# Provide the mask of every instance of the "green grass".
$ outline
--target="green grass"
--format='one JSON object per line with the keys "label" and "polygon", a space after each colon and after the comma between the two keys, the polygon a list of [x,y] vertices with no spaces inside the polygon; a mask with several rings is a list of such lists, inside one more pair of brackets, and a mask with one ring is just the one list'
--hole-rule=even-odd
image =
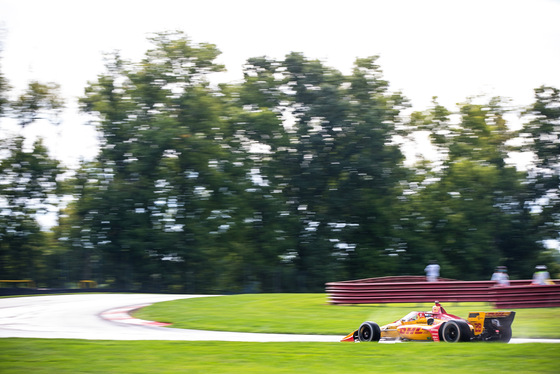
{"label": "green grass", "polygon": [[[429,373],[437,372],[473,374],[495,372],[538,373],[557,373],[560,344],[533,343],[529,344],[469,343],[448,344],[440,343],[413,343],[391,344],[363,343],[273,343],[142,341],[104,341],[0,338],[0,373],[132,373],[294,373],[298,372],[315,373]],[[380,323],[390,322],[412,310],[427,310],[432,304],[407,304],[344,306],[328,305],[324,294],[256,294],[180,300],[155,304],[135,313],[138,318],[173,322],[173,327],[236,331],[331,334],[345,335],[365,320],[374,320]],[[514,327],[514,337],[539,337],[560,338],[559,308],[518,309]],[[464,317],[471,310],[492,310],[490,305],[478,303],[444,304],[448,312]]]}
{"label": "green grass", "polygon": [[240,343],[226,342],[102,341],[31,339],[11,339],[0,339],[0,372],[4,374],[17,373],[180,373],[322,373],[431,373],[435,371],[446,373],[467,373],[471,374],[496,372],[537,373],[557,373],[560,354],[560,344],[477,344],[469,343],[447,344],[417,343],[390,344],[312,343]]}
{"label": "green grass", "polygon": [[[174,328],[187,328],[207,330],[280,333],[325,334],[346,335],[356,328],[364,321],[369,320],[384,324],[392,322],[413,310],[430,310],[433,304],[388,304],[366,305],[329,305],[324,294],[244,294],[238,295],[178,300],[158,303],[138,311],[134,315],[138,318],[172,323]],[[516,317],[513,324],[513,337],[534,338],[560,338],[560,308],[516,309]],[[448,312],[466,318],[469,311],[489,311],[494,310],[490,304],[480,303],[442,303]]]}

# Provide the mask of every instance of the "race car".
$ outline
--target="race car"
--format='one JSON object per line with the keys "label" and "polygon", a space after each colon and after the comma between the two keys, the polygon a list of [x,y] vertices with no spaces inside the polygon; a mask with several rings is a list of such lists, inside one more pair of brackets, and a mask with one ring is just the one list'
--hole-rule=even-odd
{"label": "race car", "polygon": [[413,311],[397,321],[380,327],[377,323],[368,321],[361,324],[359,328],[342,339],[343,342],[377,342],[381,340],[420,341],[449,342],[490,341],[509,342],[512,335],[512,325],[515,315],[515,311],[477,312],[470,312],[466,320],[454,315],[447,313],[437,300],[431,311],[421,312]]}

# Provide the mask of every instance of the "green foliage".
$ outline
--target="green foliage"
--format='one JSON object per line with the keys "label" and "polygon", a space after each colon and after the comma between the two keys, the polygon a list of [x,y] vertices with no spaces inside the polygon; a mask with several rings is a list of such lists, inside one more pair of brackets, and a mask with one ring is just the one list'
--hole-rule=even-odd
{"label": "green foliage", "polygon": [[96,275],[110,279],[113,286],[129,288],[181,290],[180,286],[191,292],[210,289],[198,287],[216,287],[210,281],[219,263],[211,260],[225,257],[226,252],[217,238],[218,233],[229,224],[230,208],[239,205],[237,201],[236,166],[232,167],[229,153],[221,143],[229,130],[220,113],[224,111],[220,98],[209,88],[205,76],[212,72],[223,69],[212,62],[220,52],[211,44],[192,45],[182,34],[162,33],[152,39],[156,49],[148,51],[144,60],[138,64],[122,61],[118,55],[109,63],[107,73],[90,85],[81,101],[84,111],[98,116],[97,126],[102,136],[102,149],[97,163],[85,166],[76,187],[79,199],[71,209],[77,211],[82,226],[91,229],[74,231],[71,219],[64,229],[76,251],[83,253],[82,277],[89,276],[94,265]]}
{"label": "green foliage", "polygon": [[7,95],[7,94],[10,89],[10,87],[7,80],[4,75],[0,69],[0,115],[4,114],[5,108],[6,110],[6,106],[9,101]]}
{"label": "green foliage", "polygon": [[[59,161],[52,159],[40,138],[36,140],[30,149],[24,145],[25,139],[21,136],[0,137],[0,279],[32,279],[40,284],[51,281],[53,272],[45,260],[49,253],[48,245],[50,237],[41,231],[36,216],[46,213],[54,204],[61,191],[59,177],[64,171]],[[14,101],[9,101],[7,93],[10,88],[4,76],[0,72],[0,116],[8,114],[14,117],[19,125],[23,127],[39,119],[49,119],[54,122],[63,104],[58,94],[59,85],[34,82],[30,83],[26,92]]]}
{"label": "green foliage", "polygon": [[[98,116],[97,125],[102,135],[102,150],[96,165],[86,166],[77,182],[79,200],[68,211],[76,211],[82,229],[75,231],[72,218],[62,232],[84,268],[82,277],[90,276],[95,261],[98,275],[113,279],[116,285],[129,288],[136,284],[143,288],[181,285],[191,291],[264,291],[321,289],[325,281],[344,275],[344,259],[355,249],[358,254],[348,263],[359,272],[364,269],[361,258],[371,258],[375,263],[386,264],[385,247],[396,240],[390,232],[372,241],[372,224],[362,221],[375,220],[392,227],[392,217],[383,211],[397,200],[399,179],[406,174],[401,165],[403,158],[397,146],[390,144],[403,98],[388,93],[375,58],[358,60],[354,75],[347,77],[297,53],[289,54],[283,62],[262,58],[250,59],[245,68],[245,81],[239,86],[223,86],[220,93],[209,88],[204,75],[221,68],[212,63],[218,52],[212,45],[194,45],[182,35],[166,33],[152,38],[156,48],[149,51],[140,65],[122,61],[118,55],[108,65],[107,73],[88,87],[81,101],[85,111]],[[370,208],[361,216],[349,207],[357,204]],[[281,123],[287,114],[295,121],[290,127]],[[373,271],[390,272],[390,267],[379,265]],[[348,191],[354,189],[354,200],[350,205]]]}
{"label": "green foliage", "polygon": [[48,269],[42,269],[44,265],[43,258],[47,249],[45,245],[45,233],[42,233],[36,219],[36,215],[46,213],[51,203],[51,199],[58,193],[58,183],[57,178],[62,172],[59,162],[50,158],[45,147],[40,139],[35,142],[31,151],[24,149],[24,139],[20,137],[1,140],[5,158],[0,159],[0,172],[2,179],[0,186],[0,200],[2,205],[0,217],[0,279],[33,279],[39,282],[44,280]]}
{"label": "green foliage", "polygon": [[[163,32],[150,37],[153,46],[141,61],[126,61],[117,53],[109,56],[105,72],[87,86],[79,103],[99,132],[102,147],[96,159],[82,164],[71,180],[57,181],[60,169],[39,142],[31,153],[22,150],[22,139],[6,139],[1,172],[7,176],[2,184],[3,262],[11,277],[35,276],[23,259],[34,258],[35,268],[50,269],[50,282],[58,284],[92,278],[102,285],[131,290],[190,292],[245,292],[320,291],[328,281],[389,275],[420,274],[431,259],[439,260],[444,278],[488,279],[496,265],[507,265],[512,278],[529,278],[535,263],[547,263],[554,274],[559,272],[557,253],[543,248],[543,239],[556,239],[560,220],[558,192],[558,89],[543,87],[536,90],[536,101],[527,112],[530,120],[521,132],[510,131],[506,118],[509,110],[501,98],[466,100],[454,114],[435,100],[428,110],[407,115],[409,104],[400,92],[391,92],[375,56],[356,59],[352,73],[344,74],[300,53],[291,53],[281,59],[251,57],[244,66],[242,82],[212,86],[208,77],[224,68],[215,61],[220,52],[214,44],[196,44],[180,32]],[[0,113],[12,115],[22,127],[43,118],[55,120],[62,107],[55,84],[30,83],[28,90],[12,103],[6,99],[7,81],[0,75]],[[63,191],[75,198],[60,215],[60,224],[48,238],[40,233],[34,215],[46,198]],[[439,158],[405,166],[403,139],[412,139],[419,132],[427,132]],[[520,136],[526,140],[521,150],[534,152],[537,160],[531,172],[520,172],[508,162],[511,143]],[[15,232],[21,243],[6,239]],[[37,174],[28,181],[27,168]]]}
{"label": "green foliage", "polygon": [[535,258],[541,249],[534,233],[534,218],[528,203],[530,195],[525,179],[525,175],[506,163],[510,148],[507,142],[515,137],[515,132],[509,130],[503,118],[504,111],[498,99],[493,99],[486,105],[466,103],[460,107],[461,121],[455,125],[450,122],[449,113],[435,102],[433,108],[426,113],[417,113],[412,116],[412,123],[422,130],[428,130],[441,158],[436,165],[420,166],[424,177],[413,183],[407,193],[407,205],[405,219],[406,231],[413,239],[407,243],[408,251],[403,255],[417,264],[417,272],[430,258],[439,260],[446,277],[470,280],[481,279],[498,265],[507,265],[513,278],[529,278],[533,268],[526,264],[531,258]]}
{"label": "green foliage", "polygon": [[[536,160],[528,179],[531,199],[530,204],[536,214],[536,231],[539,239],[558,239],[558,228],[560,216],[560,200],[559,196],[560,176],[560,149],[559,145],[560,131],[560,89],[544,86],[535,90],[535,102],[528,110],[526,114],[530,120],[520,132],[525,142],[522,149],[535,153]],[[545,262],[549,264],[553,274],[558,274],[560,270],[557,257],[557,251],[542,251],[539,256],[533,257],[530,262],[535,265],[539,262]]]}
{"label": "green foliage", "polygon": [[[47,119],[56,120],[64,105],[63,101],[60,97],[58,92],[60,88],[58,84],[53,83],[43,84],[35,81],[30,83],[27,91],[18,98],[15,102],[11,103],[11,109],[13,110],[18,121],[21,126],[25,126],[39,119]],[[0,87],[1,90],[1,82]]]}

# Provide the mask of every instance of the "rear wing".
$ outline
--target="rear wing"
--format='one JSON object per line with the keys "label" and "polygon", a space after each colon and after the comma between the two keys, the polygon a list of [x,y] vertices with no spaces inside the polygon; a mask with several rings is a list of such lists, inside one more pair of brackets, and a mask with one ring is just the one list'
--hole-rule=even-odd
{"label": "rear wing", "polygon": [[515,315],[515,311],[499,311],[495,312],[470,312],[467,321],[473,326],[474,330],[473,332],[475,336],[479,335],[486,330],[486,331],[497,330],[502,330],[511,326],[513,322]]}

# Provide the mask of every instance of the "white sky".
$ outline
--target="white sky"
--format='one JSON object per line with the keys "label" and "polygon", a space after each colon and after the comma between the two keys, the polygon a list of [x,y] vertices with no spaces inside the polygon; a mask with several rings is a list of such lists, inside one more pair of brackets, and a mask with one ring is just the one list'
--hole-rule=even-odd
{"label": "white sky", "polygon": [[[94,129],[82,124],[84,119],[76,114],[76,98],[82,94],[88,80],[94,80],[103,70],[103,53],[119,49],[125,58],[139,60],[149,46],[145,38],[150,33],[167,30],[182,30],[196,43],[205,42],[214,43],[223,52],[218,61],[225,64],[229,72],[221,77],[226,82],[241,78],[241,66],[247,58],[265,55],[279,59],[292,51],[302,52],[309,58],[317,58],[347,74],[356,58],[378,55],[386,78],[394,90],[402,90],[417,110],[427,109],[433,96],[438,96],[443,105],[450,107],[470,96],[485,94],[509,97],[514,105],[529,105],[533,100],[533,89],[543,84],[560,87],[560,1],[546,0],[386,0],[346,0],[342,1],[288,0],[276,1],[254,0],[163,0],[153,1],[131,0],[0,0],[0,68],[18,94],[30,80],[59,82],[69,107],[62,124],[55,128],[44,124],[30,128],[29,132],[48,134],[47,144],[55,156],[72,166],[81,157],[91,158],[96,154]],[[0,131],[6,132],[6,125]]]}

